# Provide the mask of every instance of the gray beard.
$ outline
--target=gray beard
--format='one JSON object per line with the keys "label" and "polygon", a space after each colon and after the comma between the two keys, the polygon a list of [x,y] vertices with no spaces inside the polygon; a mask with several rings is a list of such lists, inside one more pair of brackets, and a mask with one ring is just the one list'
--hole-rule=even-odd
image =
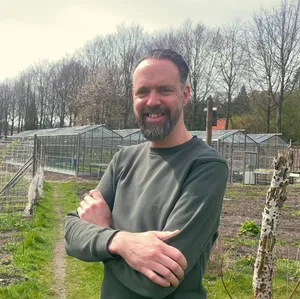
{"label": "gray beard", "polygon": [[[171,113],[169,109],[163,109],[163,111],[157,108],[152,109],[148,108],[145,108],[141,113],[142,117],[138,116],[139,117],[136,117],[138,125],[139,126],[144,137],[149,141],[158,141],[163,139],[169,135],[172,131],[177,123],[180,116],[181,111],[177,110],[176,110],[173,118],[171,117]],[[147,113],[160,113],[162,112],[166,115],[166,119],[160,122],[155,124],[147,123],[145,120],[144,114]]]}
{"label": "gray beard", "polygon": [[168,117],[163,123],[153,124],[148,124],[141,120],[138,124],[144,137],[148,140],[151,141],[156,141],[161,140],[168,136],[170,134],[174,127],[170,118]]}

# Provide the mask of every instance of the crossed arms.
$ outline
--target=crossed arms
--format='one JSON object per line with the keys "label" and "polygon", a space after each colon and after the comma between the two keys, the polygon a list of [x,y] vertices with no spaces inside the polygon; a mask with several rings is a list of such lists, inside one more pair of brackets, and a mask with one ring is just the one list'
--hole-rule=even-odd
{"label": "crossed arms", "polygon": [[[104,261],[106,266],[110,267],[117,279],[133,291],[145,297],[162,298],[174,291],[183,278],[192,268],[217,229],[222,201],[227,178],[227,168],[225,164],[218,162],[213,162],[201,166],[201,170],[194,172],[183,187],[182,194],[170,215],[162,232],[150,231],[143,233],[133,233],[114,230],[110,228],[111,211],[98,191],[92,191],[81,203],[77,213],[71,213],[67,216],[66,231],[66,250],[68,254],[87,261]],[[207,180],[204,179],[208,176],[212,178],[208,192]],[[195,190],[201,190],[203,194],[196,194]]]}

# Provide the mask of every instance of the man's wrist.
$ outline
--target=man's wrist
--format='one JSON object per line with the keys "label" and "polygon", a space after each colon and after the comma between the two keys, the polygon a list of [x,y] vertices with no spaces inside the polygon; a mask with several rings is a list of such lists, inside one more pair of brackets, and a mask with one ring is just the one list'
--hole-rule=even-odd
{"label": "man's wrist", "polygon": [[121,253],[123,245],[122,239],[123,241],[122,235],[126,232],[118,231],[112,236],[108,244],[107,248],[109,253],[113,255],[120,255],[121,257],[122,251]]}

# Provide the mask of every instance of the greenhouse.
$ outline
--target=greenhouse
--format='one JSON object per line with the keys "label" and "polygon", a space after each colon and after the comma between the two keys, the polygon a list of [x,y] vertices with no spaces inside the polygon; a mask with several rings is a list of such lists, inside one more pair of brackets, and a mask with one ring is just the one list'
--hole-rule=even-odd
{"label": "greenhouse", "polygon": [[125,129],[121,130],[114,130],[114,132],[115,132],[121,136],[122,136],[122,146],[126,146],[138,144],[142,143],[147,141],[144,137],[140,130],[141,129]]}
{"label": "greenhouse", "polygon": [[[228,164],[229,170],[229,177],[228,179],[230,183],[234,182],[247,183],[245,184],[255,183],[255,179],[254,176],[249,176],[247,169],[255,169],[257,161],[257,143],[251,138],[241,130],[216,130],[212,132],[212,147],[222,154],[226,160]],[[196,136],[206,141],[206,131],[190,131],[191,134]]]}
{"label": "greenhouse", "polygon": [[258,145],[258,168],[268,169],[272,168],[272,162],[274,157],[277,156],[277,151],[279,150],[286,149],[288,145],[281,137],[282,133],[272,133],[270,134],[248,134],[248,136],[254,140]]}
{"label": "greenhouse", "polygon": [[83,126],[58,128],[24,131],[10,137],[12,139],[29,140],[33,141],[35,134],[41,141],[43,146],[45,159],[45,170],[69,174],[80,175],[99,175],[106,167],[111,160],[116,151],[118,151],[123,138],[115,132],[109,129],[104,125],[87,125]]}
{"label": "greenhouse", "polygon": [[268,134],[248,134],[248,136],[254,140],[257,144],[257,148],[258,156],[256,168],[254,171],[256,178],[255,177],[256,183],[268,183],[272,174],[274,169],[273,170],[272,163],[274,158],[277,154],[278,150],[282,150],[287,148],[288,144],[281,138],[282,133],[270,133]]}

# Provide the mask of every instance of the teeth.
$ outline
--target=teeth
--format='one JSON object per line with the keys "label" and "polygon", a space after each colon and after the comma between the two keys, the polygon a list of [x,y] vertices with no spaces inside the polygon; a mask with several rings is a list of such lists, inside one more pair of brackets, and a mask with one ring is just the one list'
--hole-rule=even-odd
{"label": "teeth", "polygon": [[152,118],[157,118],[162,116],[162,114],[149,114],[149,117]]}

